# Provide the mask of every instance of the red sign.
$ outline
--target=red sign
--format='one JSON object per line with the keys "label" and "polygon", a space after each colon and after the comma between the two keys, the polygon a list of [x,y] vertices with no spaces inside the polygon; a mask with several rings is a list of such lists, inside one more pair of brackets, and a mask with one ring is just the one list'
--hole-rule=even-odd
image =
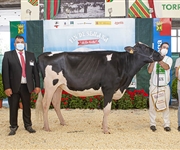
{"label": "red sign", "polygon": [[93,39],[89,40],[80,40],[78,41],[78,45],[86,45],[95,44],[99,44],[99,39]]}

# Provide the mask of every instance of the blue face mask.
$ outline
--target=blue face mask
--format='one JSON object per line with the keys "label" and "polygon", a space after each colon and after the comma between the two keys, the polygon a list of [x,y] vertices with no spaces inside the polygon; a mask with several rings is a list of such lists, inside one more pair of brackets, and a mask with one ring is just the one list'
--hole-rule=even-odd
{"label": "blue face mask", "polygon": [[24,44],[22,43],[17,43],[16,45],[16,49],[19,50],[23,50],[24,48]]}

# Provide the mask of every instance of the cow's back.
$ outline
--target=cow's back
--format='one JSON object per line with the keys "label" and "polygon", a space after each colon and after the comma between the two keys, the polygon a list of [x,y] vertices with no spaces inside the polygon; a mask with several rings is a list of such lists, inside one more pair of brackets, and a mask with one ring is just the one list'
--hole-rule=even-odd
{"label": "cow's back", "polygon": [[107,57],[113,53],[117,53],[116,52],[108,51],[99,51],[97,52],[65,52],[52,55],[50,54],[52,53],[44,53],[38,57],[39,64],[40,70],[43,76],[44,79],[45,75],[45,69],[47,66],[51,66],[53,71],[55,71],[58,75],[61,71],[66,81],[67,79],[67,85],[69,89],[74,90],[81,90],[93,88],[94,89],[99,89],[101,85],[101,79],[104,74],[105,74],[105,70],[109,61]]}

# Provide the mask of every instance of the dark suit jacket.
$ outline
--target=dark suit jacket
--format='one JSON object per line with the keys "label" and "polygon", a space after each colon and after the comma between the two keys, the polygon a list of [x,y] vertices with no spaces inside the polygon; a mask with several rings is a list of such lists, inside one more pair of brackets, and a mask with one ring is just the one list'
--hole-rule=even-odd
{"label": "dark suit jacket", "polygon": [[[4,89],[5,90],[9,88],[11,88],[13,93],[17,93],[19,90],[21,83],[22,72],[22,68],[19,60],[18,55],[14,49],[13,51],[11,51],[5,52],[3,59],[2,66],[2,73]],[[35,86],[36,87],[40,87],[40,81],[38,69],[36,63],[36,59],[33,53],[26,51],[25,52],[26,71],[27,86],[30,93],[31,92],[32,92]],[[34,62],[34,66],[33,64]]]}

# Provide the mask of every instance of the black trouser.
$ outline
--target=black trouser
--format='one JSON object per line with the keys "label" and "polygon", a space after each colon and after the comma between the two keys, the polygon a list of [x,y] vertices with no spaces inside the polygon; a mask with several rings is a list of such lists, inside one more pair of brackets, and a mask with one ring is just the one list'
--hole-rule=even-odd
{"label": "black trouser", "polygon": [[32,125],[31,119],[31,115],[30,100],[30,94],[27,87],[27,84],[21,84],[21,86],[18,93],[14,93],[10,96],[12,97],[8,97],[8,101],[10,109],[10,128],[17,128],[18,126],[18,121],[17,123],[18,117],[18,112],[19,104],[19,100],[21,99],[23,106],[23,117],[24,127],[27,128],[27,127]]}

